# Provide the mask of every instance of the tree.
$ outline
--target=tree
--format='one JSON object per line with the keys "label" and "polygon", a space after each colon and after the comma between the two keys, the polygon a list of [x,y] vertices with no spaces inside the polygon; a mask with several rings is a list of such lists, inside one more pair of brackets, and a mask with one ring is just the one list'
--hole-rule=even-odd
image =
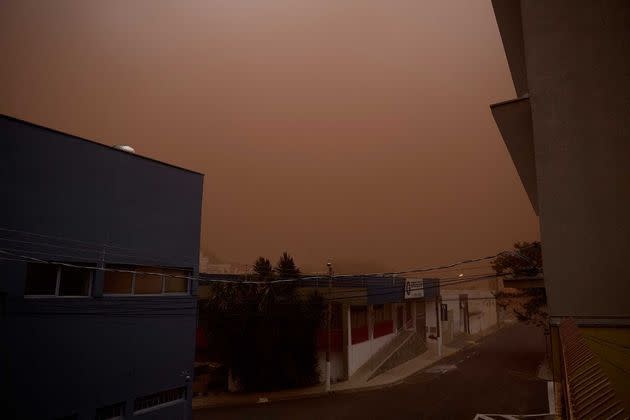
{"label": "tree", "polygon": [[280,279],[290,279],[297,278],[300,274],[300,270],[296,265],[293,258],[285,251],[280,258],[276,266],[276,273]]}
{"label": "tree", "polygon": [[498,256],[492,263],[492,268],[499,274],[508,273],[514,275],[535,275],[542,271],[542,258],[540,242],[516,242],[514,246],[515,251],[511,253],[504,253]]}
{"label": "tree", "polygon": [[[546,327],[548,318],[546,293],[544,288],[530,288],[512,292],[504,290],[495,294],[498,306],[504,309],[511,309],[519,321]],[[510,274],[516,276],[534,276],[542,272],[543,267],[540,243],[516,242],[514,246],[515,252],[501,254],[492,263],[492,267],[497,274]]]}
{"label": "tree", "polygon": [[268,280],[266,281],[272,280],[274,276],[273,272],[273,268],[271,262],[267,259],[263,257],[260,257],[255,261],[253,269],[256,274],[260,280]]}
{"label": "tree", "polygon": [[[212,359],[224,363],[244,391],[279,389],[288,387],[307,386],[317,383],[319,379],[316,339],[318,329],[321,324],[324,312],[323,297],[313,294],[306,296],[298,294],[283,283],[277,284],[270,283],[258,284],[236,282],[214,284],[214,291],[204,309],[207,313],[209,338],[212,345]],[[255,262],[254,270],[259,278],[267,280],[274,279],[270,261],[262,257]],[[286,252],[281,259],[285,274],[300,272]]]}

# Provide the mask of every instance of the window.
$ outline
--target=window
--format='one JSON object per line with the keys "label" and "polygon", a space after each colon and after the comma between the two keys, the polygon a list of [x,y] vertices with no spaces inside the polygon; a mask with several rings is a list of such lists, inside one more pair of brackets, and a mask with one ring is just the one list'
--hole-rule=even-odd
{"label": "window", "polygon": [[59,296],[88,296],[89,288],[91,273],[88,269],[60,266],[59,287]]}
{"label": "window", "polygon": [[27,295],[55,295],[58,278],[58,267],[50,264],[46,264],[28,263],[27,268],[26,286],[25,293]]}
{"label": "window", "polygon": [[[162,270],[151,267],[138,267],[135,276],[135,287],[134,294],[161,294],[163,290],[163,277],[161,274]],[[152,273],[157,273],[155,274],[143,274],[139,272]]]}
{"label": "window", "polygon": [[188,293],[189,287],[189,272],[177,269],[164,269],[156,267],[144,266],[131,266],[109,265],[106,267],[130,272],[106,271],[104,278],[104,287],[103,292],[107,295],[149,295],[179,293]]}
{"label": "window", "polygon": [[[133,294],[133,283],[134,277],[133,273],[113,271],[104,271],[104,281],[103,294]],[[132,271],[135,269],[129,266],[108,266],[109,268]]]}
{"label": "window", "polygon": [[121,402],[119,403],[99,408],[96,412],[95,420],[111,420],[124,419],[125,406],[125,402]]}
{"label": "window", "polygon": [[25,295],[38,296],[63,296],[67,297],[84,296],[89,296],[92,273],[89,268],[79,268],[40,263],[28,263],[25,287]]}
{"label": "window", "polygon": [[181,387],[141,397],[136,399],[134,405],[134,413],[145,410],[158,407],[169,403],[186,399],[186,387]]}
{"label": "window", "polygon": [[[165,280],[164,293],[184,293],[188,292],[188,278],[182,278],[187,276],[188,273],[179,270],[165,269],[164,273],[169,276],[165,276]],[[174,277],[167,277],[172,276]]]}

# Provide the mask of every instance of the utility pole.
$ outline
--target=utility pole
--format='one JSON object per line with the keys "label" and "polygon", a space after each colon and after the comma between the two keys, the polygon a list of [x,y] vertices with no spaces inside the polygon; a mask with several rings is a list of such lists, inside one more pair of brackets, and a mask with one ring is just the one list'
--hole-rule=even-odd
{"label": "utility pole", "polygon": [[332,263],[329,261],[327,264],[329,277],[328,292],[327,322],[327,340],[326,363],[326,377],[325,388],[326,392],[330,392],[331,388],[331,364],[330,360],[331,350],[331,344],[332,332],[331,328],[332,318],[332,304],[331,299],[332,293],[332,286],[333,272]]}
{"label": "utility pole", "polygon": [[438,357],[442,357],[442,345],[441,322],[441,294],[439,294],[435,297],[436,317],[436,329],[437,341],[438,353]]}

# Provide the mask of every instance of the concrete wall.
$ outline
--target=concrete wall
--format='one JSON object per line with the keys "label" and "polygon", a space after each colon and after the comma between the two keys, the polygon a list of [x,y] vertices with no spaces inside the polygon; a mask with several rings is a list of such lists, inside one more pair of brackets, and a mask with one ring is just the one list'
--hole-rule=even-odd
{"label": "concrete wall", "polygon": [[[345,364],[344,357],[344,353],[340,352],[331,352],[331,382],[333,383],[341,381],[346,379]],[[325,382],[326,368],[326,355],[325,351],[321,351],[317,353],[318,358],[318,362],[320,377],[320,382]]]}
{"label": "concrete wall", "polygon": [[627,262],[630,258],[630,222],[630,169],[630,61],[628,57],[628,41],[630,37],[630,4],[627,0],[589,1],[566,0],[552,2],[522,1],[523,32],[533,127],[546,287],[551,315],[586,317],[630,316],[630,305],[621,296],[630,296],[630,283],[627,278]]}
{"label": "concrete wall", "polygon": [[397,334],[397,332],[376,338],[373,338],[364,342],[353,345],[350,346],[349,353],[349,374],[352,375],[360,367],[365,363],[383,347],[393,339]]}
{"label": "concrete wall", "polygon": [[[441,326],[441,332],[444,344],[447,344],[457,335],[465,332],[461,317],[462,313],[459,304],[459,297],[462,293],[468,296],[468,308],[470,324],[470,334],[475,334],[485,330],[497,324],[498,320],[497,313],[496,301],[493,295],[490,291],[476,290],[442,290],[442,304],[447,305],[447,310],[450,317],[448,321],[442,321]],[[436,317],[434,301],[427,301],[426,309],[427,337],[429,334],[429,327],[435,327]]]}

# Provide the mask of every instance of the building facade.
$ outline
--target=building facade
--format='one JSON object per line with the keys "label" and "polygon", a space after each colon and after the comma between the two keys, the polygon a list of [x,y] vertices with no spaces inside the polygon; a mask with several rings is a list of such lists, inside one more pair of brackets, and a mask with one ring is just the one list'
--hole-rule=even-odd
{"label": "building facade", "polygon": [[[425,306],[424,293],[406,294],[405,289],[407,282],[406,278],[387,276],[342,276],[333,278],[329,288],[329,282],[326,278],[303,280],[299,283],[302,293],[318,292],[326,300],[330,299],[332,308],[331,337],[331,382],[338,382],[346,380],[356,374],[367,375],[377,372],[379,367],[399,349],[405,349],[406,357],[410,358],[426,350]],[[317,338],[319,363],[322,383],[325,379],[326,367],[326,351],[328,347],[328,330],[322,327]]]}
{"label": "building facade", "polygon": [[567,318],[573,318],[581,330],[598,340],[611,341],[613,348],[589,344],[602,362],[616,390],[630,409],[630,378],[622,372],[630,372],[630,358],[615,355],[614,346],[626,346],[630,337],[630,308],[626,296],[630,295],[630,284],[625,276],[626,262],[630,257],[630,224],[627,216],[630,212],[630,118],[630,61],[626,50],[630,36],[630,3],[624,0],[539,2],[526,0],[492,0],[494,11],[516,92],[516,98],[492,105],[491,110],[535,211],[540,218],[545,287],[548,299],[553,355],[553,370],[557,388],[566,377],[559,326]]}
{"label": "building facade", "polygon": [[97,419],[129,417],[174,419],[191,417],[191,380],[195,347],[196,298],[203,175],[2,115],[0,119],[0,190],[7,201],[0,208],[0,300],[2,307],[0,323],[0,378],[3,418],[36,419]]}

